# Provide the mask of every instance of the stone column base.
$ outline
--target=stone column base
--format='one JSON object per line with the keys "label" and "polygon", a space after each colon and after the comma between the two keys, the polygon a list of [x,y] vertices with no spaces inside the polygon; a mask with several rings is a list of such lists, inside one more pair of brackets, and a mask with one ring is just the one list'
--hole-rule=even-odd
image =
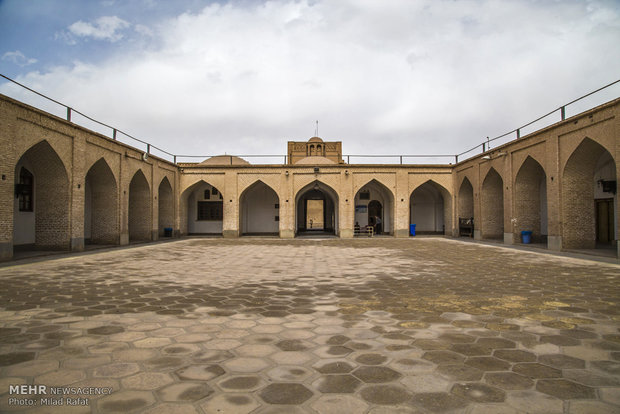
{"label": "stone column base", "polygon": [[294,230],[290,230],[286,229],[288,230],[280,230],[280,232],[279,237],[283,239],[292,239],[295,237],[295,233]]}
{"label": "stone column base", "polygon": [[515,244],[515,240],[514,233],[504,233],[504,244],[511,244],[509,245]]}
{"label": "stone column base", "polygon": [[73,251],[84,251],[85,247],[85,243],[84,238],[72,238],[70,242],[70,250]]}
{"label": "stone column base", "polygon": [[340,232],[340,238],[352,238],[354,237],[354,233],[353,229],[341,229]]}
{"label": "stone column base", "polygon": [[121,233],[120,236],[120,244],[121,246],[128,245],[129,243],[129,234],[127,233]]}
{"label": "stone column base", "polygon": [[13,257],[13,243],[11,242],[3,242],[5,243],[0,243],[0,261],[4,261],[11,260]]}
{"label": "stone column base", "polygon": [[475,230],[473,231],[474,235],[474,240],[482,240],[481,233],[481,231],[479,230]]}
{"label": "stone column base", "polygon": [[394,237],[399,238],[408,238],[409,236],[409,230],[407,229],[396,229],[394,233]]}
{"label": "stone column base", "polygon": [[224,238],[238,238],[239,236],[239,232],[236,230],[223,230],[222,234]]}
{"label": "stone column base", "polygon": [[547,247],[549,250],[556,251],[561,251],[562,249],[562,237],[560,236],[549,236],[551,235],[547,236]]}

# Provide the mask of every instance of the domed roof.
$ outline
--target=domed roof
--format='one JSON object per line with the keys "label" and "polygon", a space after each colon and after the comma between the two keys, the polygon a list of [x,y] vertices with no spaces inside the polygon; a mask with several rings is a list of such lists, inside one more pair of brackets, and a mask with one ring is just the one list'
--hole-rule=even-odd
{"label": "domed roof", "polygon": [[230,155],[218,155],[209,158],[200,163],[200,165],[249,165],[249,162],[239,157]]}
{"label": "domed roof", "polygon": [[319,142],[323,143],[323,140],[321,138],[317,137],[313,137],[307,142]]}
{"label": "domed roof", "polygon": [[323,165],[336,164],[335,162],[325,157],[319,156],[310,156],[302,159],[296,162],[295,164],[300,165],[298,164],[307,165]]}

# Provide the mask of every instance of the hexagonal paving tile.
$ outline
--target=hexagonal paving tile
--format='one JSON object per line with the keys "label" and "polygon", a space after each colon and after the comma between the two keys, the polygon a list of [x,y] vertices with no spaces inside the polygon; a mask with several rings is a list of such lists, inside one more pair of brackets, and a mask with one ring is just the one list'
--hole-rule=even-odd
{"label": "hexagonal paving tile", "polygon": [[437,364],[454,364],[463,363],[466,358],[462,355],[451,351],[439,350],[425,352],[426,353],[421,357],[427,360],[431,361]]}
{"label": "hexagonal paving tile", "polygon": [[381,383],[393,381],[398,379],[403,375],[398,372],[390,368],[381,366],[362,366],[353,371],[353,375],[360,379],[366,383]]}
{"label": "hexagonal paving tile", "polygon": [[228,370],[232,372],[239,372],[243,373],[258,372],[269,366],[269,364],[266,360],[259,358],[240,357],[234,359],[228,360],[222,364]]}
{"label": "hexagonal paving tile", "polygon": [[367,354],[362,354],[355,358],[355,361],[361,364],[366,365],[380,365],[386,362],[389,359],[385,355],[373,353],[369,353]]}
{"label": "hexagonal paving tile", "polygon": [[534,362],[538,359],[535,354],[527,351],[521,350],[515,350],[506,349],[502,350],[495,350],[492,355],[497,358],[511,362]]}
{"label": "hexagonal paving tile", "polygon": [[240,391],[245,391],[249,392],[254,391],[260,388],[264,383],[261,377],[257,376],[236,376],[234,377],[230,377],[226,379],[219,382],[218,385],[221,388],[225,390]]}
{"label": "hexagonal paving tile", "polygon": [[266,402],[270,404],[301,404],[313,396],[312,392],[302,384],[292,383],[273,383],[264,388],[258,395]]}
{"label": "hexagonal paving tile", "polygon": [[326,375],[321,377],[313,383],[313,386],[322,393],[353,393],[362,383],[360,380],[349,374],[342,374],[338,375]]}
{"label": "hexagonal paving tile", "polygon": [[348,373],[352,371],[355,367],[348,362],[344,361],[340,361],[330,362],[320,361],[314,365],[314,369],[323,374],[339,374]]}
{"label": "hexagonal paving tile", "polygon": [[549,378],[558,378],[562,376],[560,371],[554,368],[549,367],[538,363],[517,363],[512,367],[512,371],[530,378],[536,379]]}
{"label": "hexagonal paving tile", "polygon": [[104,413],[124,413],[136,411],[152,405],[156,402],[151,392],[145,391],[120,391],[122,392],[117,392],[98,400],[97,405],[99,412]]}
{"label": "hexagonal paving tile", "polygon": [[174,402],[175,401],[196,401],[205,398],[214,393],[214,390],[206,384],[197,382],[184,382],[182,383],[173,384],[157,391],[157,394],[162,401]]}
{"label": "hexagonal paving tile", "polygon": [[246,414],[251,412],[260,406],[260,405],[251,394],[231,393],[217,395],[205,402],[201,404],[201,406],[205,413],[225,413]]}
{"label": "hexagonal paving tile", "polygon": [[437,372],[447,377],[455,380],[464,381],[476,381],[481,379],[484,373],[480,370],[474,367],[469,366],[461,364],[456,364],[452,365],[441,365],[437,368]]}
{"label": "hexagonal paving tile", "polygon": [[123,386],[129,389],[140,390],[154,390],[174,382],[171,376],[165,373],[143,372],[123,379],[121,382]]}
{"label": "hexagonal paving tile", "polygon": [[431,393],[418,393],[414,395],[412,399],[413,403],[418,405],[431,412],[439,412],[455,410],[465,407],[468,403],[467,400],[450,393],[442,392],[435,392]]}
{"label": "hexagonal paving tile", "polygon": [[492,357],[469,357],[465,362],[466,365],[474,367],[483,371],[504,371],[509,369],[510,365],[508,362]]}
{"label": "hexagonal paving tile", "polygon": [[538,361],[543,364],[556,368],[561,369],[580,369],[585,368],[585,361],[577,358],[572,357],[562,354],[549,354],[539,356]]}
{"label": "hexagonal paving tile", "polygon": [[368,407],[368,405],[359,399],[348,395],[324,395],[312,403],[311,407],[317,412],[323,414],[361,413],[365,412]]}
{"label": "hexagonal paving tile", "polygon": [[530,378],[511,372],[490,372],[485,374],[485,382],[493,386],[507,390],[518,390],[533,388],[534,382]]}
{"label": "hexagonal paving tile", "polygon": [[272,379],[276,381],[283,382],[300,382],[304,380],[312,374],[312,372],[306,368],[301,366],[292,366],[280,365],[272,369],[267,372],[267,376]]}
{"label": "hexagonal paving tile", "polygon": [[506,394],[503,390],[485,384],[477,383],[459,383],[454,385],[451,391],[454,394],[460,397],[466,398],[476,402],[502,402],[505,400]]}
{"label": "hexagonal paving tile", "polygon": [[403,403],[411,399],[411,394],[400,386],[392,385],[373,385],[365,387],[361,390],[360,395],[364,400],[373,404],[386,405],[395,405]]}
{"label": "hexagonal paving tile", "polygon": [[595,391],[593,388],[564,379],[545,379],[537,381],[536,390],[549,395],[562,399],[590,399],[595,398]]}
{"label": "hexagonal paving tile", "polygon": [[208,381],[218,377],[225,374],[225,370],[219,365],[214,364],[212,365],[192,365],[175,371],[175,374],[182,380],[187,380]]}

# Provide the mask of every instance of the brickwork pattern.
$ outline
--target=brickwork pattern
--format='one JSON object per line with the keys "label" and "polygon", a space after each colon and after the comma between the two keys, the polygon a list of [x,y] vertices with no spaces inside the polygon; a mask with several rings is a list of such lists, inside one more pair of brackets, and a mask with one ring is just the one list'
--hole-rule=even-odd
{"label": "brickwork pattern", "polygon": [[131,181],[129,188],[129,198],[128,221],[129,237],[130,241],[146,241],[151,239],[150,191],[148,183],[142,171],[138,170]]}
{"label": "brickwork pattern", "polygon": [[473,187],[470,182],[466,177],[461,184],[458,195],[458,218],[469,218],[474,217],[474,198]]}
{"label": "brickwork pattern", "polygon": [[494,239],[503,237],[504,227],[503,189],[503,180],[494,168],[490,169],[483,182],[481,196],[481,229],[483,238]]}
{"label": "brickwork pattern", "polygon": [[158,194],[158,231],[160,236],[164,236],[164,228],[174,228],[174,199],[172,187],[168,179],[164,177],[159,185]]}
{"label": "brickwork pattern", "polygon": [[65,167],[55,152],[46,141],[42,141],[26,152],[23,157],[33,167],[34,181],[35,227],[35,243],[38,249],[69,249],[69,213],[70,209],[69,196],[69,182]]}
{"label": "brickwork pattern", "polygon": [[514,190],[515,194],[514,202],[515,206],[514,211],[516,221],[514,227],[515,239],[519,239],[521,231],[532,231],[532,241],[540,240],[541,236],[541,195],[540,193],[541,181],[546,179],[545,173],[540,164],[529,156],[522,165],[516,177]]}
{"label": "brickwork pattern", "polygon": [[118,202],[118,188],[113,173],[104,159],[101,159],[92,166],[86,176],[85,185],[90,187],[92,196],[91,201],[91,238],[90,243],[95,244],[118,244],[120,232],[118,214],[119,209]]}
{"label": "brickwork pattern", "polygon": [[601,145],[586,137],[569,158],[564,170],[562,185],[563,240],[564,246],[568,248],[595,248],[596,238],[594,203],[594,194],[593,183],[596,164],[605,150]]}

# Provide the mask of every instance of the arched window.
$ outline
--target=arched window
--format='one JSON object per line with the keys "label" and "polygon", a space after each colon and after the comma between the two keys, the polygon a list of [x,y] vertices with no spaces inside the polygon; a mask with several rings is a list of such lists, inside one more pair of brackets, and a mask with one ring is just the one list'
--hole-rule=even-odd
{"label": "arched window", "polygon": [[33,212],[33,186],[34,178],[32,173],[25,168],[23,166],[20,171],[18,189],[19,207],[19,211],[29,212]]}

